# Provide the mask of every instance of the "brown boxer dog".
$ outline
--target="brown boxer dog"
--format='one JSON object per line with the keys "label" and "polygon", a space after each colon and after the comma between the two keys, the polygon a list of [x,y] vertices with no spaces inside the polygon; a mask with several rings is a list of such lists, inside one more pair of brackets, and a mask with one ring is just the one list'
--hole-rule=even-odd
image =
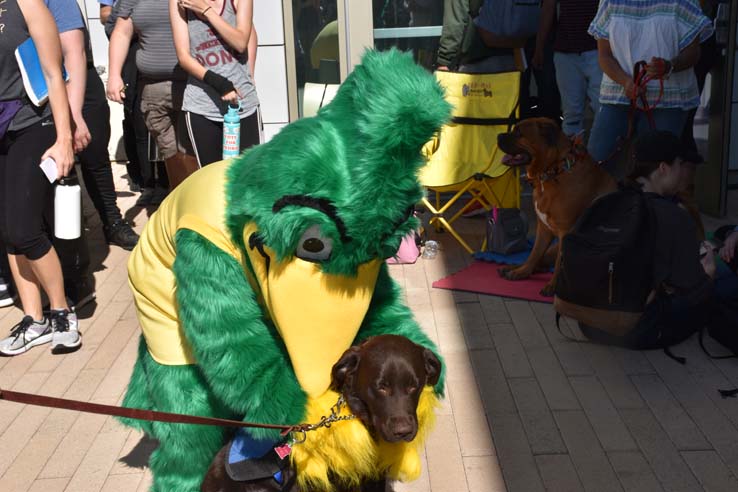
{"label": "brown boxer dog", "polygon": [[[518,123],[511,132],[498,135],[498,146],[506,154],[502,162],[509,166],[526,166],[528,179],[533,189],[533,203],[538,220],[534,247],[527,261],[519,266],[502,267],[499,271],[502,276],[510,280],[524,279],[544,266],[544,257],[555,257],[555,268],[553,277],[540,293],[552,297],[560,267],[560,257],[558,246],[563,238],[573,227],[582,213],[597,198],[617,190],[617,185],[614,179],[593,161],[580,141],[566,136],[554,121],[546,118],[529,118]],[[555,236],[560,240],[546,255]]]}

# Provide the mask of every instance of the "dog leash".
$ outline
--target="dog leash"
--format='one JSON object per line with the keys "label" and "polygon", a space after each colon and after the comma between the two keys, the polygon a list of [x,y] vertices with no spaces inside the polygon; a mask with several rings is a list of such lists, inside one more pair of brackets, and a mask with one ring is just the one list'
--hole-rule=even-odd
{"label": "dog leash", "polygon": [[178,424],[189,424],[244,428],[258,428],[279,430],[282,437],[297,433],[301,434],[301,439],[292,439],[294,443],[300,443],[305,441],[307,432],[323,427],[330,428],[332,423],[355,418],[353,414],[342,416],[338,415],[345,402],[342,395],[339,395],[338,401],[331,409],[331,415],[322,417],[317,424],[309,424],[285,425],[258,423],[211,417],[207,417],[122,407],[118,406],[93,403],[0,389],[0,400],[45,407],[69,410],[139,420]]}

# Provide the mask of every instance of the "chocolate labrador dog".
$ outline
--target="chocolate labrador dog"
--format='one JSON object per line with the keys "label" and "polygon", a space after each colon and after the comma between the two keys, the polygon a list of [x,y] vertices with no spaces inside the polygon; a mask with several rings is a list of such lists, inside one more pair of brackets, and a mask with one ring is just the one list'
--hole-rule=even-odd
{"label": "chocolate labrador dog", "polygon": [[[405,337],[393,335],[382,335],[369,338],[347,350],[333,367],[331,388],[342,394],[350,410],[367,428],[374,437],[388,442],[413,441],[418,431],[417,408],[421,392],[426,385],[434,385],[438,382],[441,371],[441,362],[431,351],[412,342]],[[282,462],[273,470],[279,469],[279,479],[270,477],[248,481],[235,481],[226,468],[231,442],[220,450],[214,459],[201,487],[201,492],[297,492],[295,473],[285,458],[272,460],[272,464]],[[363,484],[362,492],[384,492],[386,488],[385,480]],[[338,483],[336,489],[341,492],[342,488]]]}
{"label": "chocolate labrador dog", "polygon": [[[566,136],[554,121],[546,118],[529,118],[518,123],[511,132],[498,134],[498,147],[506,154],[502,162],[509,166],[526,166],[527,177],[533,189],[533,203],[538,220],[535,241],[532,252],[524,264],[512,267],[503,267],[499,271],[502,276],[510,280],[524,279],[546,264],[545,258],[554,258],[555,269],[553,277],[540,293],[546,296],[553,296],[557,276],[560,269],[560,255],[558,245],[566,234],[572,229],[583,212],[597,198],[617,190],[617,184],[611,176],[594,162],[580,143]],[[554,238],[560,241],[547,252]]]}

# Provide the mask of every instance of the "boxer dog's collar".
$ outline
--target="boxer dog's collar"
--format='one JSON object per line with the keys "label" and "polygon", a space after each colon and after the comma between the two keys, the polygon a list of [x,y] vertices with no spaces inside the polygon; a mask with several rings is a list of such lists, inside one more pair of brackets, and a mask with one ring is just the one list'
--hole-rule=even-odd
{"label": "boxer dog's collar", "polygon": [[530,182],[536,178],[540,183],[544,183],[553,180],[561,174],[571,172],[574,167],[579,160],[586,155],[586,151],[583,145],[583,131],[570,137],[570,149],[563,159],[559,161],[559,165],[553,169],[547,170],[533,178],[529,177]]}

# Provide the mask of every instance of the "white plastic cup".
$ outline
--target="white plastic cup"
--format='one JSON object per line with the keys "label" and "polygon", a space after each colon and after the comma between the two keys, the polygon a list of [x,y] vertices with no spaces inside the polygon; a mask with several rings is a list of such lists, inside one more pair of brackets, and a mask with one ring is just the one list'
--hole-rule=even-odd
{"label": "white plastic cup", "polygon": [[433,240],[426,240],[424,246],[422,256],[425,259],[434,259],[437,255],[439,248],[439,243]]}

